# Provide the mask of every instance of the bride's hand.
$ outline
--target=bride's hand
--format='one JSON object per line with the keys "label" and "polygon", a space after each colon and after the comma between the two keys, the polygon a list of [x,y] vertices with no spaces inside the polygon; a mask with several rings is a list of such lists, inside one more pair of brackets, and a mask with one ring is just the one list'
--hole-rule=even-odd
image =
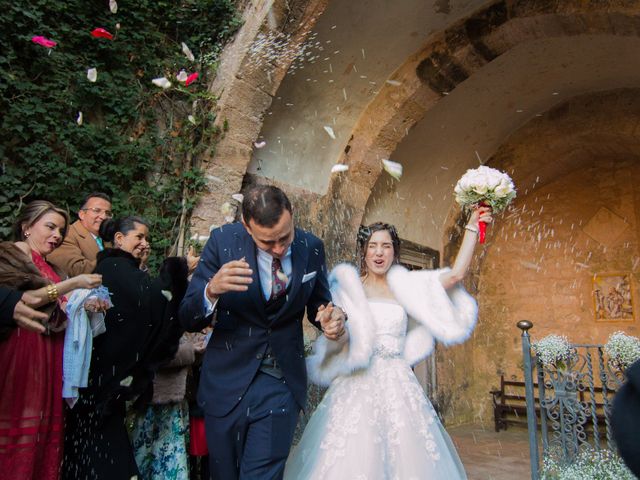
{"label": "bride's hand", "polygon": [[475,206],[472,211],[467,225],[475,227],[477,230],[479,222],[488,223],[493,223],[492,211],[491,207],[487,206]]}
{"label": "bride's hand", "polygon": [[318,315],[316,318],[320,323],[325,337],[330,340],[337,341],[344,333],[344,322],[345,318],[344,313],[341,309],[333,306],[332,301],[326,306],[320,306],[318,310]]}

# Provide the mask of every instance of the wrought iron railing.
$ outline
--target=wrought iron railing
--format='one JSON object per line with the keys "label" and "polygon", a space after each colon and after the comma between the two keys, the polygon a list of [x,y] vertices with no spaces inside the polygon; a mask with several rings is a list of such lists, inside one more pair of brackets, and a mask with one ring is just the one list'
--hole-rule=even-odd
{"label": "wrought iron railing", "polygon": [[[571,355],[567,360],[551,366],[543,364],[533,352],[531,346],[531,340],[528,332],[534,325],[525,319],[516,325],[522,330],[522,342],[531,466],[531,479],[535,480],[539,478],[542,459],[553,452],[564,463],[571,463],[577,456],[582,448],[589,447],[597,451],[604,449],[616,451],[612,436],[610,419],[613,396],[623,382],[623,371],[610,365],[602,345],[592,344],[571,344]],[[538,409],[536,405],[533,378],[537,379]],[[540,442],[538,436],[538,421],[540,428]]]}

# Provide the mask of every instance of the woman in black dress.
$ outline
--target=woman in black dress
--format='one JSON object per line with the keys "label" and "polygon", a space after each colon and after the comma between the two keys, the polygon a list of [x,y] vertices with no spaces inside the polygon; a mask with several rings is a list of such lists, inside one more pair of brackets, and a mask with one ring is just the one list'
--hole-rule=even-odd
{"label": "woman in black dress", "polygon": [[181,333],[176,311],[187,285],[187,265],[185,259],[173,257],[165,260],[158,278],[154,279],[140,269],[141,258],[148,252],[148,224],[140,217],[128,217],[121,219],[104,221],[99,233],[103,240],[112,242],[114,247],[100,252],[97,259],[96,273],[102,274],[103,284],[111,291],[113,307],[107,311],[105,320],[106,332],[94,339],[88,387],[81,394],[77,404],[68,414],[62,478],[78,480],[91,479],[128,480],[139,474],[125,426],[126,402],[139,400],[148,394],[154,371],[166,361],[170,360],[176,351]]}

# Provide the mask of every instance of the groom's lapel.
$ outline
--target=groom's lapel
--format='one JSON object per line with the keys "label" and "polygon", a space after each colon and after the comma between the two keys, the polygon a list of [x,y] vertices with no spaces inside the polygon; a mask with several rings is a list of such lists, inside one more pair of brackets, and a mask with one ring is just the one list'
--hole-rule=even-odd
{"label": "groom's lapel", "polygon": [[245,259],[253,272],[252,279],[252,283],[248,285],[248,289],[247,293],[256,305],[258,311],[264,313],[265,302],[263,297],[257,261],[257,248],[251,236],[247,234],[244,240],[243,248]]}
{"label": "groom's lapel", "polygon": [[296,230],[294,240],[291,245],[292,265],[292,272],[291,287],[287,295],[286,302],[281,311],[282,312],[287,310],[295,299],[300,289],[303,275],[308,261],[308,256],[309,254],[305,239],[303,238],[300,231]]}

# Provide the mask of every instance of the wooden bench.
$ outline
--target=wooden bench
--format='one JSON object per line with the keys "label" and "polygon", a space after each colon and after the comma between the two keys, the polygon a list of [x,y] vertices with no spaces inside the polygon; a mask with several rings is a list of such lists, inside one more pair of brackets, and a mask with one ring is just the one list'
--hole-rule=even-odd
{"label": "wooden bench", "polygon": [[[527,425],[527,417],[525,381],[505,380],[504,375],[500,376],[500,390],[491,390],[494,413],[494,417],[495,431],[506,430],[509,424]],[[594,387],[596,414],[597,421],[599,425],[605,425],[605,419],[602,387]],[[578,391],[578,397],[580,402],[586,402],[590,407],[591,403],[591,394],[587,387],[585,391],[581,390]],[[534,382],[534,400],[537,419],[540,419],[540,403],[538,395],[538,384]],[[587,418],[586,427],[592,424],[592,419],[589,415]]]}

